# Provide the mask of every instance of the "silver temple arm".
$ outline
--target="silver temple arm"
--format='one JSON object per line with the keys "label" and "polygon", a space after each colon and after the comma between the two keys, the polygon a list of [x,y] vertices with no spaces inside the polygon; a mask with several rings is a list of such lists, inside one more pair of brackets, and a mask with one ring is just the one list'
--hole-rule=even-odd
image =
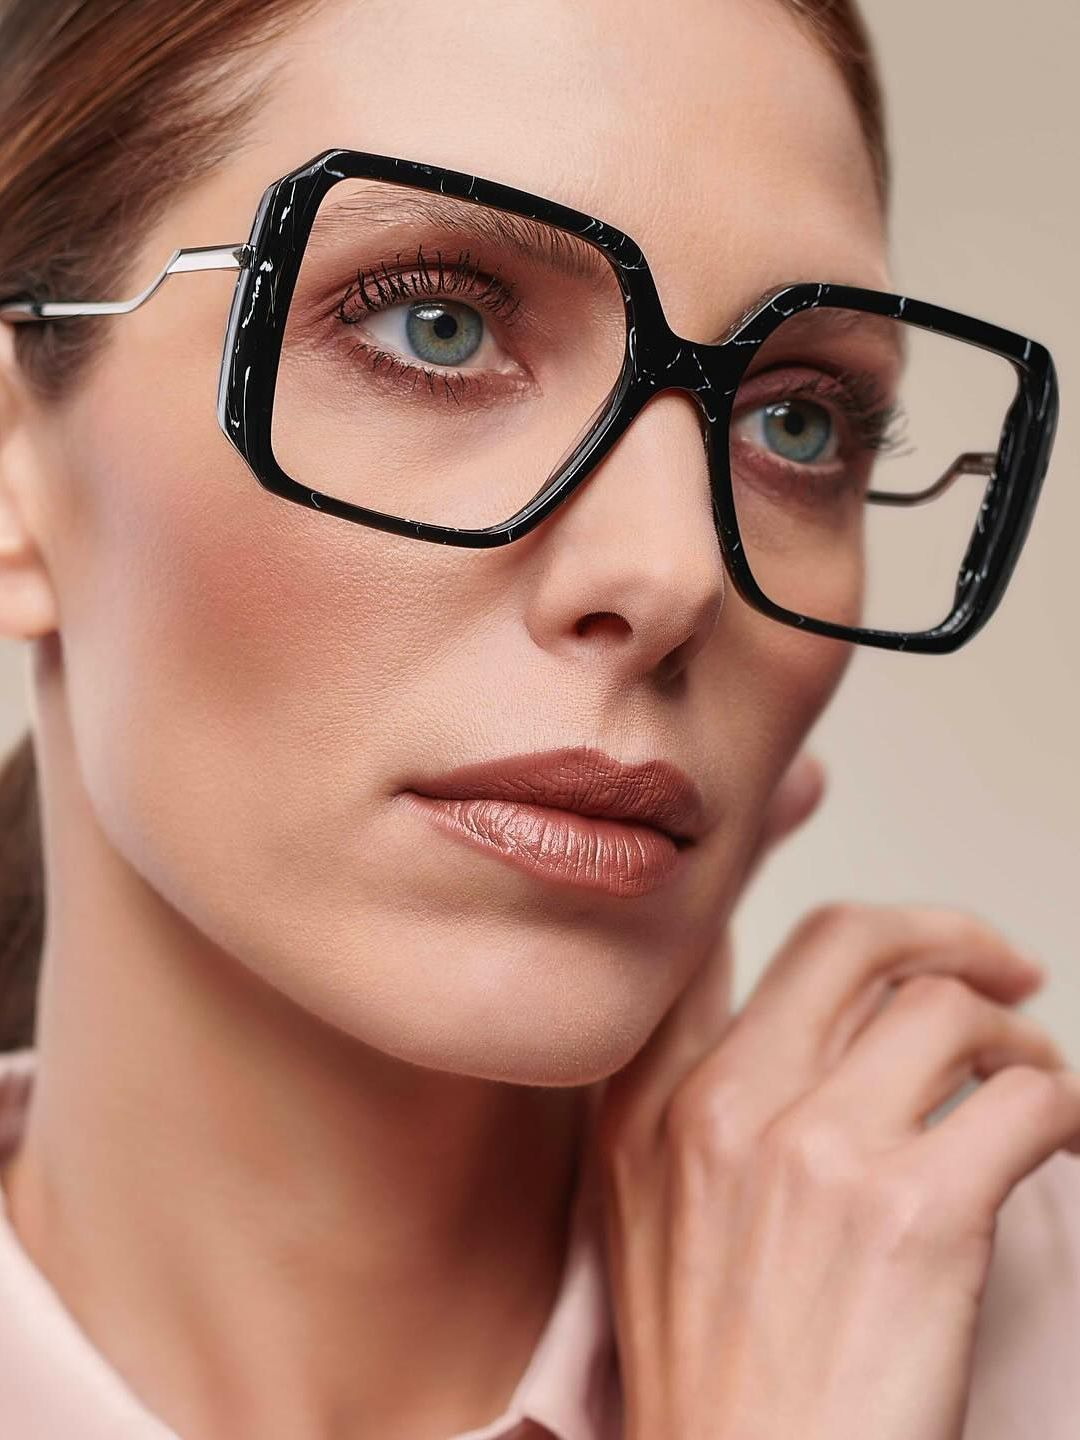
{"label": "silver temple arm", "polygon": [[993,476],[997,453],[967,452],[958,457],[943,475],[928,488],[918,492],[891,492],[871,490],[864,497],[868,502],[907,506],[922,503],[937,496],[961,475],[976,475],[987,477]]}
{"label": "silver temple arm", "polygon": [[244,243],[224,246],[187,247],[175,250],[159,274],[142,292],[130,300],[98,302],[39,302],[30,300],[12,301],[0,304],[0,319],[18,323],[45,319],[82,317],[130,313],[149,299],[169,275],[193,271],[243,269],[251,265],[252,249]]}

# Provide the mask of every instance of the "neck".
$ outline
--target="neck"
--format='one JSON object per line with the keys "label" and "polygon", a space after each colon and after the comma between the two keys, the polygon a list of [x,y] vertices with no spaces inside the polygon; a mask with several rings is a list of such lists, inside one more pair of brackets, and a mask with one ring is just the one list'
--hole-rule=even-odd
{"label": "neck", "polygon": [[74,824],[68,808],[61,824],[47,825],[49,904],[36,1033],[37,1071],[23,1142],[4,1179],[12,1223],[27,1251],[92,1341],[151,1411],[179,1434],[262,1437],[451,1434],[489,1422],[505,1407],[553,1306],[564,1258],[587,1090],[501,1084],[426,1069],[369,1048],[299,1008],[200,933],[123,861],[98,833],[87,843],[88,814]]}

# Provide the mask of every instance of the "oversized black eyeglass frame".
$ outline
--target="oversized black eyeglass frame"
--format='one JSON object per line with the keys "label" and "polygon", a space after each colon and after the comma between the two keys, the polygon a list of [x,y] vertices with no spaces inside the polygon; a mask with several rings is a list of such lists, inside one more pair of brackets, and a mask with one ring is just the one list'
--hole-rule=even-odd
{"label": "oversized black eyeglass frame", "polygon": [[[343,519],[409,538],[478,549],[510,543],[533,530],[584,481],[652,397],[668,389],[689,391],[700,406],[716,527],[727,572],[742,599],[768,617],[806,631],[879,648],[926,652],[952,652],[972,637],[996,610],[1019,557],[1048,465],[1059,412],[1056,372],[1049,350],[1030,338],[940,306],[885,292],[831,283],[800,283],[778,286],[741,317],[718,344],[699,343],[677,335],[667,323],[652,273],[640,246],[626,233],[599,218],[518,188],[436,165],[345,148],[328,149],[269,185],[259,203],[246,244],[179,248],[142,294],[122,302],[46,302],[22,298],[0,304],[0,318],[15,322],[128,313],[149,299],[168,275],[201,270],[240,270],[227,322],[217,394],[217,415],[221,429],[264,488],[286,499]],[[478,529],[447,527],[394,516],[315,491],[283,472],[270,445],[274,396],[286,318],[309,234],[323,198],[340,180],[375,179],[469,200],[571,232],[606,254],[620,285],[627,320],[624,357],[618,380],[589,427],[535,497],[506,521]],[[758,348],[784,320],[798,311],[825,306],[873,313],[976,345],[1011,362],[1020,382],[1004,423],[996,454],[963,454],[930,489],[909,495],[867,491],[869,503],[908,504],[926,501],[963,473],[986,475],[988,485],[959,571],[951,611],[941,624],[924,631],[890,631],[832,623],[779,606],[759,589],[744,553],[731,486],[728,428],[736,388]]]}

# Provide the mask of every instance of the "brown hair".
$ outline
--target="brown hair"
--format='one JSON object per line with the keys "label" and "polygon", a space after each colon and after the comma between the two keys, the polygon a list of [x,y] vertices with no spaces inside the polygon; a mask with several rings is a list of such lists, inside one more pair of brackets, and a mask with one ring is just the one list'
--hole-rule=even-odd
{"label": "brown hair", "polygon": [[[0,0],[0,51],[4,67],[0,109],[0,297],[75,298],[123,293],[123,257],[130,257],[179,189],[207,173],[232,151],[271,81],[247,82],[247,51],[274,38],[321,0],[77,0]],[[44,930],[45,893],[34,738],[26,732],[0,768],[0,1051],[33,1043],[37,984]],[[826,47],[841,69],[866,136],[883,210],[887,205],[889,177],[881,92],[871,43],[854,0],[782,0]],[[26,378],[43,399],[57,399],[73,387],[101,346],[103,321],[82,319],[55,325],[16,326],[16,355]]]}

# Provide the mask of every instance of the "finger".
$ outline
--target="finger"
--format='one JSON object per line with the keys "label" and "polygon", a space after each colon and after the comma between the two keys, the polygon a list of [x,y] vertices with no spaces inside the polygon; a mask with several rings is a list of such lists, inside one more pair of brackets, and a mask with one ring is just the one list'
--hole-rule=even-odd
{"label": "finger", "polygon": [[820,907],[800,920],[753,990],[742,1013],[749,1024],[766,1014],[775,1043],[790,1044],[793,1053],[846,1047],[856,1030],[886,997],[888,988],[907,976],[929,971],[958,976],[987,997],[1011,1004],[1027,995],[1044,976],[999,931],[977,916],[961,910],[935,907],[844,903]]}
{"label": "finger", "polygon": [[858,1031],[872,1023],[897,978],[922,972],[954,976],[990,999],[1012,1004],[1041,982],[999,933],[977,918],[960,911],[845,904],[813,912],[800,923],[728,1029],[721,1044],[705,1053],[692,1079],[707,1088],[735,1076],[747,1098],[745,1122],[761,1126],[819,1084],[838,1065]]}
{"label": "finger", "polygon": [[863,1029],[838,1064],[809,1095],[807,1102],[833,1116],[843,1116],[845,1132],[890,1145],[922,1129],[922,1122],[974,1075],[984,1078],[1009,1065],[1025,1064],[1046,1069],[1066,1068],[1066,1056],[1036,1020],[995,1003],[954,977],[925,973],[904,981],[881,1013]]}
{"label": "finger", "polygon": [[992,1214],[999,1208],[1015,1185],[1060,1148],[1080,1154],[1080,1076],[1074,1070],[1048,1070],[1022,1065],[1004,1067],[978,1087],[914,1142],[930,1174],[947,1177],[950,1192],[955,1198],[961,1215]]}
{"label": "finger", "polygon": [[[606,1086],[608,1108],[628,1110],[632,1104],[643,1127],[653,1123],[679,1079],[718,1043],[730,1020],[730,986],[733,954],[729,918],[725,919],[715,944],[639,1052]],[[754,867],[817,808],[825,788],[825,768],[810,752],[800,752],[777,784],[766,807],[760,830],[735,888],[738,896]]]}

